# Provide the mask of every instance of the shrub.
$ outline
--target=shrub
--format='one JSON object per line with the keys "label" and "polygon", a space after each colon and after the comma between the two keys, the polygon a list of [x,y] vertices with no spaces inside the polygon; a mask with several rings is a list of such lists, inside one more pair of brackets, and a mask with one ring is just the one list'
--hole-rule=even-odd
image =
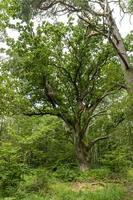
{"label": "shrub", "polygon": [[22,163],[21,165],[20,159],[18,155],[18,153],[19,149],[16,148],[9,143],[3,143],[0,148],[0,195],[5,197],[10,196],[12,196],[17,190],[21,181],[23,180],[23,176],[27,169],[26,168]]}
{"label": "shrub", "polygon": [[106,166],[113,172],[119,174],[124,173],[122,174],[126,174],[127,170],[129,167],[131,163],[127,158],[127,157],[126,153],[122,150],[121,151],[118,147],[117,149],[107,152],[101,160],[102,164]]}
{"label": "shrub", "polygon": [[111,172],[109,168],[106,168],[92,169],[82,172],[83,171],[79,171],[79,169],[75,167],[71,168],[69,166],[63,165],[58,167],[57,167],[56,171],[53,174],[54,177],[61,180],[66,181],[64,182],[71,181],[85,181],[94,179],[98,180],[105,179],[109,178],[111,176]]}
{"label": "shrub", "polygon": [[25,181],[28,183],[25,184],[25,188],[26,192],[35,192],[33,193],[40,192],[42,190],[46,192],[48,189],[48,185],[50,177],[50,175],[48,171],[44,169],[37,169],[35,173],[31,175],[31,177],[28,176],[27,179],[29,179]]}
{"label": "shrub", "polygon": [[56,168],[58,169],[53,173],[54,177],[55,177],[61,180],[66,181],[72,181],[76,180],[78,175],[79,175],[79,172],[77,168],[70,168],[69,166],[63,165]]}

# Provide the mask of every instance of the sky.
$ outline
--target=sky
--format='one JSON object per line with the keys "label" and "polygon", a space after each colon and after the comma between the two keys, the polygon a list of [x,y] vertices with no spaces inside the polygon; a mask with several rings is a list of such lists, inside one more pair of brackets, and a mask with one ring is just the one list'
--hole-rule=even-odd
{"label": "sky", "polygon": [[115,8],[114,11],[114,17],[117,23],[117,25],[119,29],[122,36],[124,37],[131,31],[133,31],[133,15],[132,17],[127,14],[125,14],[123,18],[123,15],[122,17],[118,8]]}

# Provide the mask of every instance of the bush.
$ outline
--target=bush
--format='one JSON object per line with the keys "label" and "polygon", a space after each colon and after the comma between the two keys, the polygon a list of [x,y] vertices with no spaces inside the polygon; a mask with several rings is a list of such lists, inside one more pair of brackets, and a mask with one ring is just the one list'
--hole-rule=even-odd
{"label": "bush", "polygon": [[111,176],[111,172],[110,169],[106,168],[95,169],[91,169],[84,172],[79,171],[79,169],[75,167],[76,168],[70,168],[69,166],[65,166],[63,165],[57,168],[57,169],[53,174],[54,177],[61,180],[66,181],[64,182],[71,181],[80,181],[95,180],[95,179],[97,180],[106,179],[110,177]]}
{"label": "bush", "polygon": [[18,149],[13,146],[9,143],[4,143],[1,145],[0,152],[0,195],[4,197],[11,196],[16,192],[18,188],[20,183],[23,179],[23,176],[26,171],[26,167],[22,164],[21,165],[20,159],[18,155]]}
{"label": "bush", "polygon": [[53,173],[54,177],[67,182],[68,181],[72,181],[76,180],[78,175],[79,175],[79,172],[77,168],[70,168],[69,166],[64,165],[57,167],[57,170]]}
{"label": "bush", "polygon": [[109,168],[112,172],[119,174],[124,173],[122,174],[126,174],[127,170],[129,167],[131,163],[127,158],[126,152],[122,149],[121,151],[118,147],[117,149],[107,152],[101,160],[102,164]]}
{"label": "bush", "polygon": [[41,190],[45,191],[45,193],[48,189],[48,184],[50,179],[50,175],[48,171],[44,169],[40,169],[36,170],[33,174],[30,175],[32,176],[27,176],[26,180],[26,184],[24,185],[25,189],[25,192],[32,192],[36,193],[37,192],[41,192]]}

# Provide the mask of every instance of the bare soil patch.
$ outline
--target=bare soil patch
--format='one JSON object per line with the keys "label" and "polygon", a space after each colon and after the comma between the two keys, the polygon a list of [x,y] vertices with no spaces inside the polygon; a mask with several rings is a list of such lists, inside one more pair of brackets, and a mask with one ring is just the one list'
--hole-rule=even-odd
{"label": "bare soil patch", "polygon": [[96,192],[95,191],[103,189],[107,184],[103,182],[90,182],[92,183],[86,182],[75,182],[71,184],[72,191],[78,192],[88,190],[92,192]]}

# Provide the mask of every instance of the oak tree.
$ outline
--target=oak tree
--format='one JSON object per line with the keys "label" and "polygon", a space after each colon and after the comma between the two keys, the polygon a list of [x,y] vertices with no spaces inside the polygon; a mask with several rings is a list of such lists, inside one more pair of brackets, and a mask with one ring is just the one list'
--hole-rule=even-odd
{"label": "oak tree", "polygon": [[23,112],[25,115],[32,116],[54,115],[64,121],[67,127],[67,133],[72,138],[75,149],[75,154],[81,170],[84,170],[90,167],[91,158],[90,153],[91,149],[98,141],[108,139],[110,133],[113,128],[118,126],[124,118],[122,117],[115,121],[110,127],[110,131],[108,129],[103,129],[101,133],[95,134],[94,137],[91,137],[90,127],[95,124],[96,119],[104,114],[110,115],[107,111],[112,104],[113,99],[121,95],[121,90],[123,87],[122,75],[119,69],[119,63],[110,45],[104,42],[102,36],[92,37],[91,33],[91,29],[86,32],[86,28],[82,22],[74,26],[70,19],[68,26],[61,23],[53,24],[53,25],[47,22],[40,26],[35,31],[32,23],[25,26],[19,24],[18,28],[20,35],[17,41],[12,39],[8,40],[8,45],[12,47],[6,52],[10,55],[10,59],[7,64],[7,68],[14,77],[16,77],[21,84],[19,91],[27,103],[27,106],[23,106]]}

